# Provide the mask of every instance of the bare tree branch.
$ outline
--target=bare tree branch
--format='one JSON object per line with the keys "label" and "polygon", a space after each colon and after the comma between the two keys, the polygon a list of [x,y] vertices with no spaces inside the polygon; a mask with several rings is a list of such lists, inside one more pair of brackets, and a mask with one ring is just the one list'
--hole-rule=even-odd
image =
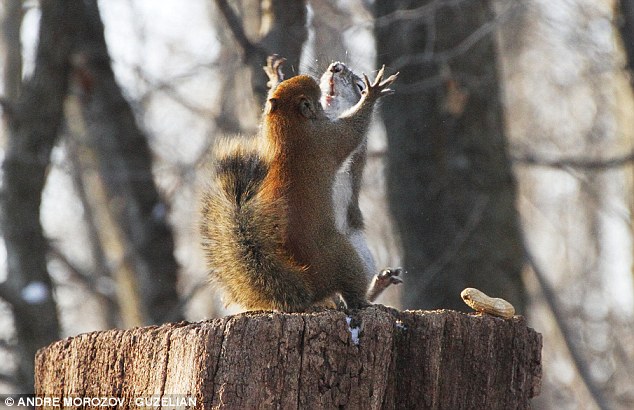
{"label": "bare tree branch", "polygon": [[434,0],[423,5],[412,9],[399,9],[385,15],[375,18],[374,25],[378,27],[388,26],[394,23],[398,23],[404,20],[417,20],[432,16],[439,10],[444,7],[455,7],[468,0]]}
{"label": "bare tree branch", "polygon": [[251,42],[247,37],[244,29],[240,20],[226,0],[214,0],[217,6],[224,18],[236,41],[243,51],[243,56],[246,62],[252,55],[260,55],[264,62],[268,53],[264,50],[259,46]]}
{"label": "bare tree branch", "polygon": [[603,159],[585,158],[581,157],[577,158],[569,158],[549,159],[533,155],[511,155],[511,160],[516,163],[524,165],[531,165],[558,168],[573,168],[583,170],[602,170],[621,167],[631,165],[634,160],[634,152],[620,156],[611,158]]}
{"label": "bare tree branch", "polygon": [[207,108],[196,105],[192,103],[190,97],[185,97],[179,92],[174,84],[174,79],[159,80],[151,79],[142,67],[136,67],[135,71],[138,77],[149,89],[142,94],[139,99],[142,104],[144,102],[153,95],[153,93],[158,91],[162,92],[172,100],[193,113],[201,117],[208,118],[214,115],[213,111]]}
{"label": "bare tree branch", "polygon": [[262,2],[262,21],[266,20],[268,24],[263,25],[266,29],[257,42],[249,40],[245,33],[244,27],[237,16],[225,0],[214,0],[238,44],[242,49],[245,63],[250,67],[252,88],[261,106],[264,102],[268,91],[267,83],[268,79],[262,68],[266,62],[267,55],[278,54],[287,58],[289,67],[299,67],[299,64],[302,48],[308,36],[306,24],[307,20],[306,0],[296,1],[273,0],[266,2]]}
{"label": "bare tree branch", "polygon": [[[210,282],[206,279],[204,279],[194,284],[194,286],[183,296],[182,296],[179,302],[179,310],[184,311],[186,307],[197,294],[201,291],[206,289]],[[168,321],[171,322],[178,320],[173,314],[172,317],[168,317]]]}
{"label": "bare tree branch", "polygon": [[520,2],[510,2],[505,9],[500,12],[496,18],[481,25],[454,47],[446,50],[436,51],[432,49],[426,48],[425,52],[416,54],[405,54],[396,59],[390,64],[390,68],[394,70],[400,70],[405,66],[423,64],[433,62],[443,63],[465,54],[483,39],[490,35],[505,21],[512,17],[522,10],[525,6]]}
{"label": "bare tree branch", "polygon": [[51,243],[49,250],[50,255],[63,265],[66,269],[72,281],[81,286],[82,286],[99,298],[107,301],[110,303],[115,303],[111,295],[105,293],[99,290],[94,278],[82,271],[73,263],[67,257],[58,247]]}
{"label": "bare tree branch", "polygon": [[64,266],[69,274],[71,281],[87,290],[95,296],[101,304],[105,312],[104,316],[109,327],[113,328],[117,326],[117,318],[119,311],[117,302],[110,293],[105,293],[99,289],[97,280],[83,272],[74,264],[69,259],[61,250],[52,244],[49,251],[52,257],[53,257]]}
{"label": "bare tree branch", "polygon": [[[96,222],[95,210],[89,197],[88,190],[85,182],[86,176],[90,171],[83,168],[82,159],[81,144],[78,137],[71,132],[66,137],[67,143],[66,145],[69,152],[67,159],[70,165],[70,170],[75,190],[83,207],[83,218],[87,228],[89,245],[94,263],[96,280],[93,287],[98,288],[97,281],[106,279],[114,282],[112,270],[108,263],[108,261]],[[121,320],[121,313],[118,305],[109,294],[107,299],[103,299],[104,305],[106,322],[109,327],[116,327]]]}

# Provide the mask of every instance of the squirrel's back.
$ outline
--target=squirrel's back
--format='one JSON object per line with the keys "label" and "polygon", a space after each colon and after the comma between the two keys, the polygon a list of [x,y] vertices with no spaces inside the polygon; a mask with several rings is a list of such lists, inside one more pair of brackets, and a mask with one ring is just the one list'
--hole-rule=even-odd
{"label": "squirrel's back", "polygon": [[214,150],[213,175],[202,201],[200,229],[203,247],[211,273],[212,280],[222,286],[231,300],[249,309],[273,309],[287,311],[298,311],[306,308],[308,302],[314,298],[303,277],[305,268],[294,262],[283,248],[287,207],[283,197],[276,198],[266,194],[265,184],[274,154],[273,149],[264,140],[256,138],[235,138],[220,142]]}
{"label": "squirrel's back", "polygon": [[392,91],[387,87],[396,79],[395,75],[383,80],[383,67],[372,84],[364,77],[365,92],[358,104],[334,121],[327,117],[319,101],[321,92],[315,80],[307,76],[298,76],[282,82],[269,94],[258,136],[252,140],[241,140],[219,145],[213,162],[215,173],[209,190],[203,201],[201,233],[212,277],[226,289],[232,301],[248,309],[274,309],[286,311],[301,311],[337,293],[341,295],[348,308],[360,308],[368,305],[366,294],[367,285],[363,263],[347,237],[336,229],[332,200],[332,182],[340,165],[360,143],[365,136],[376,100]]}

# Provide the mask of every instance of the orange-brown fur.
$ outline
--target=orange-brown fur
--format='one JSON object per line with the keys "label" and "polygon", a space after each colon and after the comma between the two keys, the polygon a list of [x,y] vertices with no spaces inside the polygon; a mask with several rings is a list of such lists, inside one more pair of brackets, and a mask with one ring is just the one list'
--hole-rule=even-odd
{"label": "orange-brown fur", "polygon": [[315,80],[307,76],[294,77],[281,83],[269,96],[259,135],[254,140],[244,140],[232,146],[219,149],[216,155],[216,176],[212,181],[212,187],[203,202],[201,233],[212,275],[226,290],[231,300],[249,309],[274,309],[288,311],[301,311],[337,293],[341,294],[348,307],[357,308],[367,305],[365,297],[367,283],[362,262],[346,236],[336,230],[331,194],[334,177],[342,162],[357,147],[368,127],[374,103],[380,96],[390,92],[385,88],[395,77],[382,82],[382,71],[355,108],[342,117],[331,121],[325,114],[319,102],[321,92]]}

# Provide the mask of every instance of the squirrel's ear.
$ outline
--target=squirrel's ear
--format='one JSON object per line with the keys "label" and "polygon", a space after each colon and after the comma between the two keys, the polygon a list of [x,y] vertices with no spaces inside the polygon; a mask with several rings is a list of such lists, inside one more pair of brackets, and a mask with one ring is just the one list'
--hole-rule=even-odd
{"label": "squirrel's ear", "polygon": [[268,98],[265,108],[265,114],[269,114],[274,111],[277,107],[278,103],[277,105],[278,100],[275,98],[270,98],[269,100]]}
{"label": "squirrel's ear", "polygon": [[299,103],[299,107],[301,114],[305,117],[310,119],[318,117],[317,116],[315,107],[313,103],[310,99],[306,97],[302,97]]}

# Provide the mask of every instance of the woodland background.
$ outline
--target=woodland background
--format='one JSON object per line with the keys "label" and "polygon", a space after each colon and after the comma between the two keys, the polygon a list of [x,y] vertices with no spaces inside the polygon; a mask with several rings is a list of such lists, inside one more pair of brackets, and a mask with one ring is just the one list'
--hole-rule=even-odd
{"label": "woodland background", "polygon": [[405,266],[405,284],[390,290],[381,301],[405,309],[464,308],[458,293],[467,285],[510,300],[544,337],[542,395],[533,402],[537,409],[634,409],[633,177],[634,107],[631,72],[634,55],[634,0],[398,0],[394,1],[172,0],[4,0],[0,2],[3,130],[0,139],[0,212],[0,394],[32,390],[33,356],[37,349],[59,338],[92,330],[211,318],[237,311],[225,309],[221,297],[206,285],[206,271],[197,239],[197,194],[204,185],[206,157],[215,137],[255,133],[267,84],[262,70],[266,56],[274,52],[287,57],[286,72],[320,75],[331,61],[342,60],[358,72],[372,73],[383,63],[389,73],[400,72],[395,95],[384,99],[377,109],[361,201],[378,266]]}

